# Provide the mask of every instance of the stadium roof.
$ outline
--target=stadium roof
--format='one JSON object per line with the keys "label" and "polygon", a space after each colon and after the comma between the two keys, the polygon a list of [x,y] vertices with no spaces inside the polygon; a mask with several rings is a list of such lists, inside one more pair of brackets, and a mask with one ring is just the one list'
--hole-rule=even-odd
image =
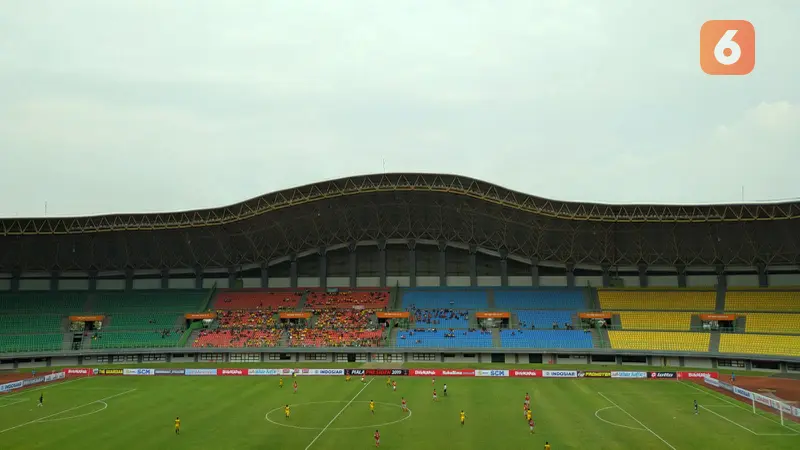
{"label": "stadium roof", "polygon": [[17,270],[159,268],[206,266],[228,267],[258,263],[312,249],[367,240],[403,239],[461,243],[542,260],[599,264],[715,264],[794,263],[798,261],[796,239],[800,214],[800,202],[728,205],[618,205],[555,201],[517,192],[486,182],[458,175],[395,173],[342,178],[275,192],[226,207],[172,213],[128,214],[67,218],[0,219],[0,268]]}

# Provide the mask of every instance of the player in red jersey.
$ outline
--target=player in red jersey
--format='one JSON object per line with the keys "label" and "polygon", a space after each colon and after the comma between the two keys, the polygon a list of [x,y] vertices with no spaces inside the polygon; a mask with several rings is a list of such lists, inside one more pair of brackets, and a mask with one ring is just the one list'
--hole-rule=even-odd
{"label": "player in red jersey", "polygon": [[526,393],[525,398],[525,402],[528,406],[530,403],[530,395],[527,393]]}
{"label": "player in red jersey", "polygon": [[403,411],[407,413],[408,412],[407,403],[403,396],[403,398],[401,400],[401,407]]}
{"label": "player in red jersey", "polygon": [[528,422],[530,430],[530,433],[533,434],[535,433],[535,424],[533,419],[531,418]]}
{"label": "player in red jersey", "polygon": [[526,417],[529,411],[529,406],[527,404],[523,404],[523,417]]}
{"label": "player in red jersey", "polygon": [[432,380],[432,385],[435,385],[435,377],[433,377]]}
{"label": "player in red jersey", "polygon": [[436,390],[434,388],[433,392],[432,397],[434,401],[438,401],[438,398]]}
{"label": "player in red jersey", "polygon": [[397,387],[397,383],[398,382],[394,381],[392,383],[393,392],[394,391],[396,392]]}
{"label": "player in red jersey", "polygon": [[298,387],[297,381],[294,381],[293,384],[294,393],[297,393]]}
{"label": "player in red jersey", "polygon": [[376,448],[380,446],[380,434],[378,430],[376,430],[374,434],[375,444]]}

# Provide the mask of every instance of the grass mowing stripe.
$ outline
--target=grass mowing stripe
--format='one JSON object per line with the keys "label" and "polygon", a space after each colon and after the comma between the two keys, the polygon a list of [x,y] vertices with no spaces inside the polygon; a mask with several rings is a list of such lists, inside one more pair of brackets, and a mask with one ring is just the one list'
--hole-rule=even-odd
{"label": "grass mowing stripe", "polygon": [[0,429],[0,434],[5,432],[10,431],[35,423],[42,421],[49,418],[57,416],[61,414],[79,409],[96,403],[100,403],[110,399],[115,398],[135,391],[138,389],[130,389],[130,390],[110,396],[74,407],[30,421],[25,423],[1,430]]}
{"label": "grass mowing stripe", "polygon": [[599,392],[597,393],[632,419],[641,425],[644,429],[648,431],[656,437],[673,450],[677,450],[675,448],[660,436],[653,431],[636,418],[614,402],[602,393]]}
{"label": "grass mowing stripe", "polygon": [[372,378],[356,394],[328,423],[312,441],[306,446],[305,450],[308,450],[322,435],[339,416],[346,410],[365,389],[375,380]]}

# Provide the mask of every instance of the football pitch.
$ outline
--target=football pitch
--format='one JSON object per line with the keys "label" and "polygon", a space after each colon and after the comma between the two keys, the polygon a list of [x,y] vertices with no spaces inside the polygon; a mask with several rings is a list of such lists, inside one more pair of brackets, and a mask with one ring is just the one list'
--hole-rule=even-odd
{"label": "football pitch", "polygon": [[[430,377],[397,377],[397,392],[386,385],[386,377],[368,377],[363,384],[357,376],[348,382],[342,377],[297,377],[298,392],[294,394],[289,377],[280,388],[277,377],[94,377],[76,379],[0,397],[0,449],[9,450],[106,448],[111,450],[124,449],[333,449],[374,448],[374,430],[380,430],[382,449],[485,449],[494,446],[541,449],[548,440],[554,449],[734,449],[743,448],[800,449],[800,424],[789,422],[782,426],[778,417],[764,412],[753,413],[750,406],[692,383],[666,380],[438,378],[433,386]],[[536,429],[532,435],[522,414],[525,393],[530,393]],[[175,416],[181,416],[181,435],[174,435]],[[401,411],[401,396],[408,401],[409,413]],[[466,412],[466,424],[460,425],[459,411]],[[282,407],[289,404],[292,416],[286,418]],[[434,386],[440,395],[438,401],[431,400]],[[694,413],[693,400],[700,404],[699,415]],[[44,407],[36,406],[41,393],[44,397]],[[369,401],[375,401],[374,415],[369,408]],[[447,382],[448,396],[441,391]]]}

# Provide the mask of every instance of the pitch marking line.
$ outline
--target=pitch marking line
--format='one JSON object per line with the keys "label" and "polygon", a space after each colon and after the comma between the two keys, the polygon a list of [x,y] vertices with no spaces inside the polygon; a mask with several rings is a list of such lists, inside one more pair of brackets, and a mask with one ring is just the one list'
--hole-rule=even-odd
{"label": "pitch marking line", "polygon": [[5,404],[0,404],[0,408],[3,408],[11,406],[28,401],[28,399],[26,399],[22,398],[24,399],[19,399],[13,402],[12,402]]}
{"label": "pitch marking line", "polygon": [[618,405],[602,393],[598,392],[598,394],[610,403],[616,407],[635,421],[640,425],[647,431],[648,431],[660,440],[667,446],[673,450],[676,450],[676,448],[670,444],[660,436],[653,431],[632,415],[624,409]]}
{"label": "pitch marking line", "polygon": [[77,406],[46,416],[8,428],[0,430],[0,434],[10,431],[32,424],[45,421],[50,418],[58,416],[65,413],[98,403],[103,403],[107,400],[118,397],[135,391],[138,389],[131,389],[120,393],[87,403]]}
{"label": "pitch marking line", "polygon": [[[412,412],[409,408],[407,415],[398,420],[379,424],[350,427],[333,427],[329,428],[329,431],[355,430],[375,427],[378,428],[396,424],[402,422],[411,418]],[[279,407],[269,411],[265,415],[265,419],[272,424],[289,428],[304,430],[321,430],[323,427],[306,427],[293,425],[279,422],[271,419],[269,416],[275,412],[280,410],[284,407]],[[309,402],[291,405],[294,407],[319,404],[342,403],[347,403],[344,401],[319,401],[315,402]],[[375,402],[375,404],[401,408],[402,406],[390,403],[382,402]],[[367,401],[356,401],[355,403],[370,403]]]}
{"label": "pitch marking line", "polygon": [[611,406],[599,409],[595,412],[595,416],[601,421],[614,426],[625,428],[633,430],[646,431],[644,428],[638,428],[620,424],[610,421],[600,417],[599,413],[602,411],[617,408],[614,406]]}
{"label": "pitch marking line", "polygon": [[757,433],[746,427],[720,414],[710,409],[709,409],[702,405],[699,405],[699,407],[706,411],[707,411],[729,422],[730,423],[735,425],[749,432],[754,435],[757,435]]}
{"label": "pitch marking line", "polygon": [[30,389],[25,389],[16,393],[12,394],[6,395],[0,398],[6,399],[16,397],[25,394],[55,387],[67,385],[67,384],[86,379],[89,377],[84,378],[80,378],[59,382],[36,388]]}
{"label": "pitch marking line", "polygon": [[58,421],[75,419],[95,414],[103,411],[108,408],[108,404],[103,401],[98,401],[94,403],[102,404],[104,406],[99,409],[86,413],[75,415],[64,417],[49,419],[43,419],[45,420],[40,419],[38,422],[42,423],[47,422],[53,422]]}
{"label": "pitch marking line", "polygon": [[[723,394],[714,391],[701,388],[690,382],[679,382],[686,386],[711,397],[725,402],[737,408],[750,412],[752,410],[743,403],[736,400],[732,400]],[[793,432],[796,435],[800,435],[798,431],[792,427],[782,424],[777,420],[771,418],[764,415],[761,410],[754,414],[764,419],[786,428]]]}
{"label": "pitch marking line", "polygon": [[307,446],[304,450],[308,450],[325,432],[330,426],[356,399],[374,380],[373,378],[363,386],[361,390],[359,390],[351,400],[345,405],[317,435]]}

